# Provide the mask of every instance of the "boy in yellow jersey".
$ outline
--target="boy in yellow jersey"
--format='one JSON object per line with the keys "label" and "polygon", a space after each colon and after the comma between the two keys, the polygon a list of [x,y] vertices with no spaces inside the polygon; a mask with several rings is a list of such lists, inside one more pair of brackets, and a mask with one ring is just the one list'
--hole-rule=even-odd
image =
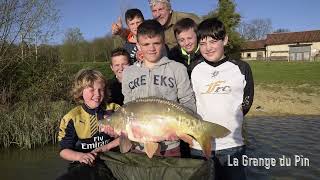
{"label": "boy in yellow jersey", "polygon": [[105,104],[105,98],[107,93],[106,88],[106,80],[103,75],[99,71],[88,69],[81,69],[76,75],[71,93],[75,101],[81,104],[74,108],[63,117],[60,123],[58,138],[61,150],[59,155],[66,160],[71,161],[68,172],[59,178],[62,179],[67,179],[79,177],[87,179],[94,177],[94,179],[100,179],[107,177],[110,179],[109,175],[111,174],[105,166],[103,162],[97,157],[97,152],[107,151],[118,145],[119,141],[114,139],[106,134],[98,131],[98,121],[103,118],[112,114],[113,111],[119,107],[119,105],[113,103]]}

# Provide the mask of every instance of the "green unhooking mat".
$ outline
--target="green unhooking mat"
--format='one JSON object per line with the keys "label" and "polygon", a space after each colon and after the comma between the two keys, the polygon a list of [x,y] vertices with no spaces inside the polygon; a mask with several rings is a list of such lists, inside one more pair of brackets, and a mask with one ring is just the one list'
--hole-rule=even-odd
{"label": "green unhooking mat", "polygon": [[158,157],[154,156],[151,160],[146,155],[142,154],[129,153],[123,154],[115,152],[107,152],[100,155],[100,157],[104,162],[107,167],[112,171],[114,177],[119,180],[203,180],[214,179],[209,176],[214,173],[209,173],[212,165],[211,161],[207,161],[195,159],[182,158],[164,157]]}

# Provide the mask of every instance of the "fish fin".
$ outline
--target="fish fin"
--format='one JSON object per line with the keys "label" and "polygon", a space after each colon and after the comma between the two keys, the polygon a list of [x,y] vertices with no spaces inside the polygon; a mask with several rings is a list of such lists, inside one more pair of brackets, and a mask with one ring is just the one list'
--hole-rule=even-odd
{"label": "fish fin", "polygon": [[178,135],[179,139],[180,139],[187,143],[191,146],[193,145],[193,137],[189,136],[191,135],[185,134],[180,134]]}
{"label": "fish fin", "polygon": [[121,153],[125,153],[129,151],[131,149],[132,145],[131,141],[126,137],[128,136],[126,136],[122,134],[121,136],[120,134],[120,151]]}
{"label": "fish fin", "polygon": [[221,138],[227,136],[230,132],[230,130],[229,130],[223,126],[222,126],[218,124],[205,121],[202,121],[204,129],[203,130],[203,135],[195,138],[197,140],[201,147],[207,159],[209,159],[211,155],[212,147],[211,142],[212,142],[214,138]]}
{"label": "fish fin", "polygon": [[156,151],[157,151],[159,143],[158,145],[158,143],[150,142],[146,142],[144,145],[145,151],[148,157],[151,158],[152,158]]}
{"label": "fish fin", "polygon": [[205,137],[204,135],[195,139],[197,140],[197,141],[200,145],[203,151],[203,152],[207,159],[209,159],[211,156],[211,150],[212,152],[211,145],[212,147],[211,143],[213,139],[210,135],[206,135]]}

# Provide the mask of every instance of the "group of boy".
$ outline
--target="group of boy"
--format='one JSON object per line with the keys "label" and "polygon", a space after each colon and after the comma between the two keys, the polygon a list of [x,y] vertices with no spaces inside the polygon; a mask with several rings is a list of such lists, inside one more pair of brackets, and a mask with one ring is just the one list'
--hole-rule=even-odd
{"label": "group of boy", "polygon": [[[242,132],[243,117],[247,114],[252,104],[254,92],[252,75],[250,67],[246,62],[239,60],[234,60],[225,55],[224,48],[228,42],[228,37],[223,23],[215,18],[206,19],[198,25],[193,16],[189,17],[184,13],[172,11],[170,1],[166,0],[149,0],[154,20],[144,20],[141,10],[135,9],[128,10],[126,14],[126,22],[131,34],[127,38],[125,49],[117,48],[111,54],[111,68],[115,75],[114,79],[110,80],[108,84],[111,88],[111,100],[109,106],[114,102],[121,105],[139,98],[153,96],[175,101],[201,116],[204,120],[219,124],[229,129],[231,133],[223,138],[212,141],[212,159],[214,163],[214,173],[216,179],[246,179],[244,167],[240,165],[232,167],[227,166],[227,158],[236,158],[240,160],[245,151],[245,147]],[[119,144],[118,139],[113,140],[109,147],[103,146],[89,152],[81,158],[70,158],[67,153],[76,147],[63,145],[70,143],[76,144],[72,138],[80,139],[84,137],[75,130],[81,126],[81,117],[74,114],[73,110],[65,116],[61,122],[59,136],[63,150],[59,153],[64,159],[91,164],[95,158],[97,152],[108,150]],[[95,119],[99,119],[99,109],[103,103],[101,95],[89,97],[97,104],[91,108],[85,98],[85,90],[87,86],[93,89],[92,93],[99,93],[102,87],[95,88],[96,81],[86,82],[82,92],[83,105],[77,109],[94,109]],[[182,151],[177,136],[160,143],[159,156],[167,156],[180,157]],[[190,157],[205,159],[200,147],[195,141],[190,152]],[[139,145],[134,148],[134,152],[143,152],[143,146]],[[112,28],[114,32],[119,32],[120,24],[116,23]],[[87,134],[93,135],[98,132],[87,129]],[[165,43],[170,49],[164,57]],[[175,38],[176,46],[171,42],[172,34]],[[106,111],[102,111],[105,116],[110,108]],[[88,115],[89,123],[92,118]],[[68,134],[69,129],[73,130]],[[132,45],[129,49],[128,44]]]}

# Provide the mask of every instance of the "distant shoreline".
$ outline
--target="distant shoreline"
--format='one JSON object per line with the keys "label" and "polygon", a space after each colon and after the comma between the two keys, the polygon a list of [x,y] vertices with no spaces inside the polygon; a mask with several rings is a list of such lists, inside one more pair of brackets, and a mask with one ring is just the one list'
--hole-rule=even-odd
{"label": "distant shoreline", "polygon": [[312,93],[301,92],[284,86],[274,85],[278,87],[267,88],[260,86],[255,86],[255,94],[254,101],[249,112],[247,116],[295,116],[295,115],[299,116],[320,115],[320,90],[315,91]]}

